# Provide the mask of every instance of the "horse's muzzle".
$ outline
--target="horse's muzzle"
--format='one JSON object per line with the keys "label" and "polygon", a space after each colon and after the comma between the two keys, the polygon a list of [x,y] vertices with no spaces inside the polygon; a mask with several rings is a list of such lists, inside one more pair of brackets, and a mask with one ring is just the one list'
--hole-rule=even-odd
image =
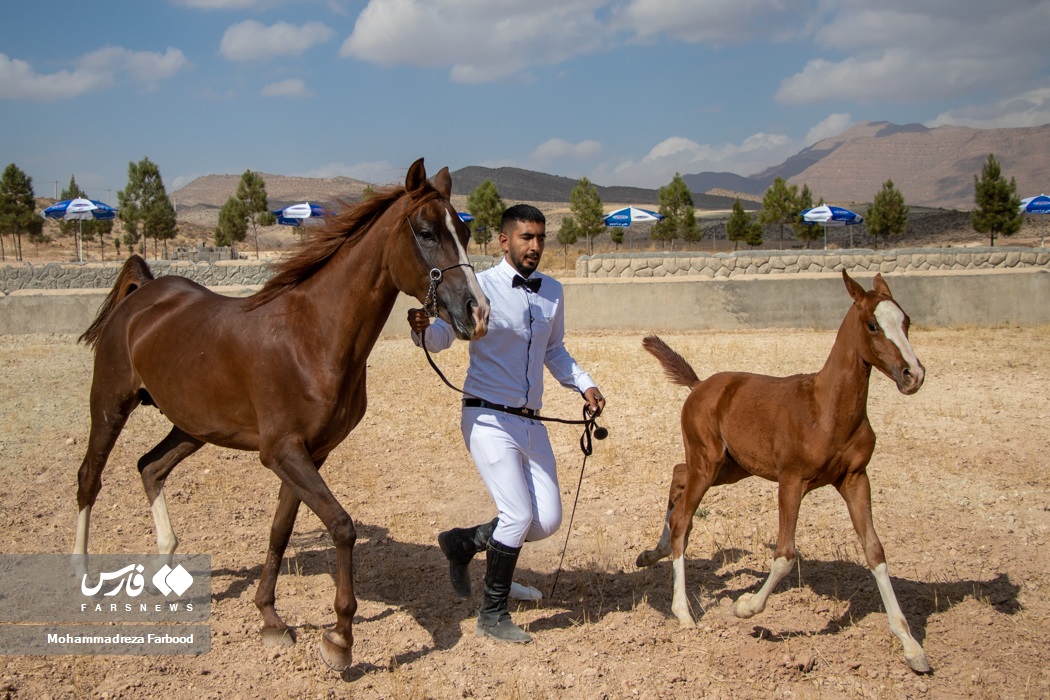
{"label": "horse's muzzle", "polygon": [[924,382],[925,374],[925,368],[921,363],[917,363],[915,367],[906,367],[900,372],[899,376],[894,377],[898,390],[905,395],[911,395],[916,393],[921,387]]}

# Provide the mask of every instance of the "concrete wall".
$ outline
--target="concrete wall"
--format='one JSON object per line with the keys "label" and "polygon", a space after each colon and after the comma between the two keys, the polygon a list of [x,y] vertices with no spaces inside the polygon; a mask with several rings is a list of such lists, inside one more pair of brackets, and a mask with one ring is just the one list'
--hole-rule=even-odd
{"label": "concrete wall", "polygon": [[[674,278],[565,280],[567,327],[575,331],[623,330],[636,331],[779,328],[837,329],[850,301],[840,274],[761,276],[730,279]],[[930,272],[883,276],[914,323],[926,327],[1012,324],[1029,325],[1050,324],[1050,271],[1032,268],[948,273]],[[0,297],[0,334],[49,333],[80,334],[89,326],[108,290],[22,290]],[[388,335],[405,335],[407,308],[420,305],[414,300],[401,295],[383,332]],[[248,295],[257,287],[220,287],[215,290],[233,296]],[[871,288],[872,273],[859,272],[853,275],[866,288]]]}

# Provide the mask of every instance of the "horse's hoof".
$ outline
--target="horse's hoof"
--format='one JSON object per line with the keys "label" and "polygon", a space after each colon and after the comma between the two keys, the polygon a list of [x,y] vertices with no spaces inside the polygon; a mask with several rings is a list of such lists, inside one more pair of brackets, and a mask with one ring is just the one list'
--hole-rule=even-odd
{"label": "horse's hoof", "polygon": [[911,669],[917,673],[925,674],[933,672],[927,660],[925,653],[922,652],[917,655],[912,657],[905,657],[906,660]]}
{"label": "horse's hoof", "polygon": [[751,594],[744,594],[733,604],[733,614],[737,617],[743,619],[748,619],[752,617],[756,614],[754,610],[753,612],[748,604],[752,596]]}
{"label": "horse's hoof", "polygon": [[295,645],[296,641],[295,635],[292,629],[288,628],[279,629],[273,628],[264,628],[260,632],[264,647],[290,647]]}
{"label": "horse's hoof", "polygon": [[657,560],[654,555],[654,551],[647,550],[638,555],[636,562],[636,566],[639,568],[643,568],[651,566]]}
{"label": "horse's hoof", "polygon": [[690,616],[685,617],[678,617],[679,629],[695,629],[696,625],[695,621]]}
{"label": "horse's hoof", "polygon": [[350,667],[352,663],[352,654],[350,646],[346,641],[343,636],[333,631],[324,631],[320,646],[320,654],[322,659],[329,668],[340,673]]}

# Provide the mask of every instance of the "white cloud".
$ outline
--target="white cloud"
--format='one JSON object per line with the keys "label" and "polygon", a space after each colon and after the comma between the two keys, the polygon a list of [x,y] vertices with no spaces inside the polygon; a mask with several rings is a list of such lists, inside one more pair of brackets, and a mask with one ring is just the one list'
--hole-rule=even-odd
{"label": "white cloud", "polygon": [[50,101],[74,98],[87,93],[110,88],[122,83],[134,83],[147,88],[155,87],[157,82],[171,78],[190,64],[180,49],[168,48],[165,53],[133,51],[119,47],[109,46],[89,53],[77,60],[72,70],[62,70],[48,74],[38,73],[28,62],[10,58],[0,52],[0,93],[4,98],[40,101]]}
{"label": "white cloud", "polygon": [[964,126],[974,128],[1004,128],[1037,126],[1050,123],[1050,86],[1032,89],[987,105],[976,105],[950,110],[925,123],[929,127],[948,125]]}
{"label": "white cloud", "polygon": [[325,42],[332,38],[334,31],[320,22],[311,22],[300,26],[280,21],[270,27],[254,20],[246,20],[227,28],[220,43],[220,54],[232,61],[248,61],[261,60],[279,56],[295,56],[300,55],[314,46]]}
{"label": "white cloud", "polygon": [[585,140],[574,144],[559,138],[551,138],[536,148],[531,155],[531,160],[541,164],[545,164],[555,160],[587,160],[595,158],[601,155],[603,148],[600,142],[593,140]]}
{"label": "white cloud", "polygon": [[529,67],[559,64],[572,56],[596,51],[604,47],[606,33],[594,14],[605,0],[536,0],[530,3],[493,3],[486,0],[371,0],[358,17],[352,33],[343,43],[339,54],[385,66],[449,67],[452,81],[467,83],[479,83],[527,74]]}
{"label": "white cloud", "polygon": [[263,96],[268,97],[299,98],[310,97],[315,94],[308,88],[304,80],[300,78],[292,78],[272,83],[264,87],[259,93]]}
{"label": "white cloud", "polygon": [[689,43],[704,43],[720,46],[761,38],[777,40],[797,36],[807,14],[804,9],[807,4],[804,0],[692,0],[632,0],[625,5],[614,9],[612,27],[617,30],[636,35],[643,40],[649,40],[661,35]]}
{"label": "white cloud", "polygon": [[854,123],[850,114],[846,113],[839,113],[830,115],[825,119],[810,129],[807,133],[804,140],[804,146],[810,146],[822,140],[836,136],[850,128]]}
{"label": "white cloud", "polygon": [[878,4],[854,2],[827,6],[827,16],[813,15],[812,43],[834,53],[836,58],[822,57],[808,61],[798,73],[783,79],[774,99],[788,105],[850,101],[867,102],[916,102],[955,97],[980,90],[1018,90],[1025,79],[1045,66],[1045,28],[1050,22],[1050,2],[989,3],[982,0],[954,0],[949,7],[939,0],[884,0]]}

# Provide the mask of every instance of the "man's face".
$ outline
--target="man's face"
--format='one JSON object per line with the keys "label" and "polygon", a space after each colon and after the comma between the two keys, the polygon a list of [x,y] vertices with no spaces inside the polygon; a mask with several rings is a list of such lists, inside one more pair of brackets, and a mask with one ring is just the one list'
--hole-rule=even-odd
{"label": "man's face", "polygon": [[522,276],[527,277],[536,270],[541,258],[545,244],[545,225],[540,223],[517,221],[510,224],[514,227],[507,231],[501,231],[499,235],[499,242],[506,257]]}

